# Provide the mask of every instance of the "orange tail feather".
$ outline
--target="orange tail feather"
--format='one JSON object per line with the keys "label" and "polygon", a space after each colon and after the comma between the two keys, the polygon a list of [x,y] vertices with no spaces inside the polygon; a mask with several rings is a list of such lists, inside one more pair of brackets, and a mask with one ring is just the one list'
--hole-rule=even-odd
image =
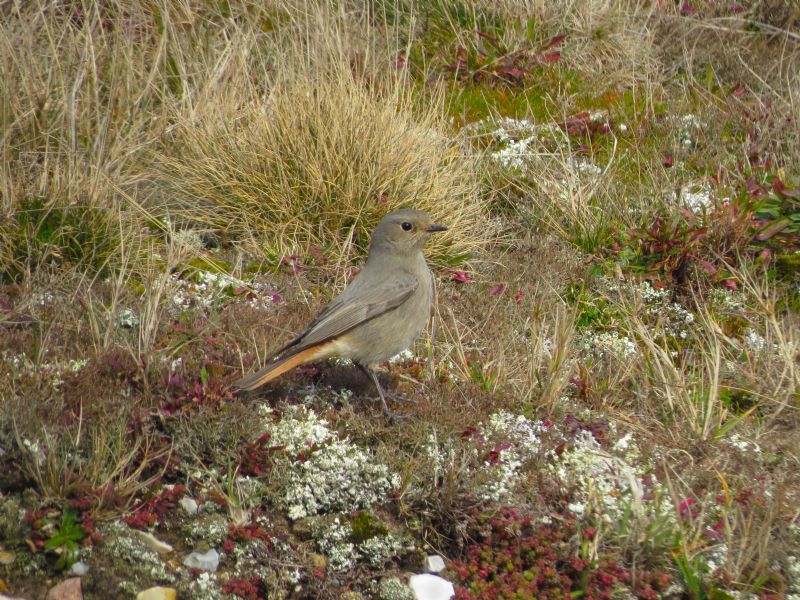
{"label": "orange tail feather", "polygon": [[324,358],[326,345],[327,347],[331,342],[326,342],[307,349],[299,353],[278,360],[249,375],[245,376],[234,384],[239,390],[248,391],[254,390],[297,366],[320,358]]}

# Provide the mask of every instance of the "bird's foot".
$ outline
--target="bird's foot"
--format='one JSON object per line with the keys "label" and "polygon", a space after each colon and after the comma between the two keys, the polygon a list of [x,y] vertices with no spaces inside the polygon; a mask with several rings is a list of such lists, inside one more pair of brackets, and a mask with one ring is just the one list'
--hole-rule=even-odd
{"label": "bird's foot", "polygon": [[361,363],[356,363],[359,368],[368,376],[371,378],[378,392],[383,408],[384,415],[392,422],[394,422],[400,418],[405,418],[411,415],[399,415],[394,413],[389,409],[385,398],[388,396],[393,399],[409,401],[409,399],[397,394],[384,392],[375,372],[375,371],[360,364]]}
{"label": "bird's foot", "polygon": [[[395,423],[400,420],[407,419],[413,416],[414,413],[399,413],[391,410],[386,402],[384,397],[379,396],[372,399],[375,401],[381,400],[382,404],[382,417],[387,419],[390,423]],[[378,418],[377,416],[374,418]]]}
{"label": "bird's foot", "polygon": [[386,396],[394,401],[414,404],[418,404],[420,402],[416,399],[412,398],[405,395],[394,392],[385,392]]}

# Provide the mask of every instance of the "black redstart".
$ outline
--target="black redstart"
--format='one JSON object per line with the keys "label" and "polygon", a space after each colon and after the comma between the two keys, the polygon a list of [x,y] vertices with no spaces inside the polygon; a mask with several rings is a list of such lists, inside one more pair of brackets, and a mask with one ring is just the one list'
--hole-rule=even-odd
{"label": "black redstart", "polygon": [[233,385],[241,390],[254,390],[300,364],[336,357],[349,358],[370,376],[378,391],[385,413],[390,414],[383,391],[374,370],[377,364],[410,347],[427,324],[435,295],[434,280],[423,254],[423,249],[431,233],[445,231],[447,227],[433,224],[426,212],[410,209],[403,209],[391,213],[382,219],[373,233],[365,266],[345,291],[323,309],[301,334],[273,355],[270,363],[256,372],[246,376]]}

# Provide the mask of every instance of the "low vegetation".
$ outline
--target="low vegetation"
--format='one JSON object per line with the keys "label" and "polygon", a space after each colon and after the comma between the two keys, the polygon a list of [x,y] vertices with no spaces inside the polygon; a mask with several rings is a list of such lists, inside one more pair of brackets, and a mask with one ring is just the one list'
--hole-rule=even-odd
{"label": "low vegetation", "polygon": [[[370,3],[297,1],[140,3],[67,1],[0,4],[0,593],[38,599],[58,580],[79,575],[84,598],[130,597],[159,584],[190,598],[404,598],[406,574],[421,571],[426,554],[441,554],[458,598],[800,598],[800,541],[798,467],[800,390],[800,107],[800,13],[791,4],[766,0],[487,2],[480,0],[382,0]],[[391,402],[406,418],[385,422],[368,381],[348,365],[335,362],[302,367],[253,395],[233,395],[231,383],[285,342],[356,275],[376,221],[401,205],[425,209],[451,229],[427,248],[440,293],[428,337],[390,362],[382,380],[413,403]]]}

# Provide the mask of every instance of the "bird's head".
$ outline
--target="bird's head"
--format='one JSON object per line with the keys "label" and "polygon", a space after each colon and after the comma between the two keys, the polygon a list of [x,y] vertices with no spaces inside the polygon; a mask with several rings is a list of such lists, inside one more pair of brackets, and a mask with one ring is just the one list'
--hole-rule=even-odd
{"label": "bird's head", "polygon": [[431,233],[446,231],[447,227],[432,223],[431,218],[426,212],[412,209],[402,209],[393,212],[384,217],[378,224],[373,233],[370,248],[370,255],[377,251],[387,251],[396,254],[410,254],[422,250]]}

